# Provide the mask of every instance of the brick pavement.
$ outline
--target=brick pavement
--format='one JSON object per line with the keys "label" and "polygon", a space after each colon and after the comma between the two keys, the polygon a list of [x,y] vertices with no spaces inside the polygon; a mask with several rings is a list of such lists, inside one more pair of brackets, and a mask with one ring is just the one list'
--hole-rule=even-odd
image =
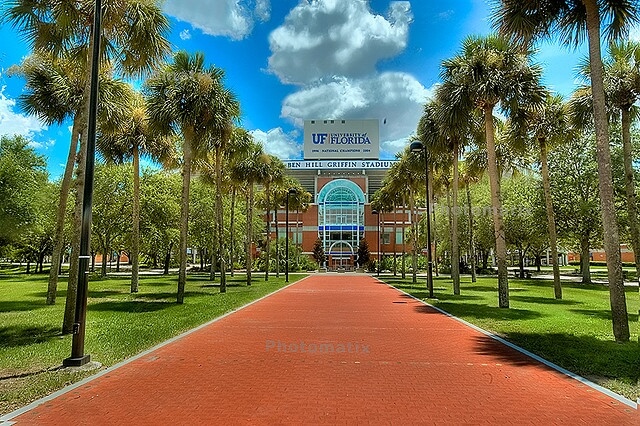
{"label": "brick pavement", "polygon": [[19,424],[65,425],[252,424],[594,424],[640,425],[639,411],[558,372],[425,305],[366,275],[315,275],[107,373],[11,419]]}

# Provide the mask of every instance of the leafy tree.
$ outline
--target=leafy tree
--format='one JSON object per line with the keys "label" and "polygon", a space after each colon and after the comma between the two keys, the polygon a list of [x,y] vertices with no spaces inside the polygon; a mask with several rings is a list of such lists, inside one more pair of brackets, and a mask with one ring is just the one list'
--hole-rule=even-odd
{"label": "leafy tree", "polygon": [[581,270],[583,283],[591,283],[589,267],[590,247],[601,239],[602,229],[599,207],[598,180],[598,171],[596,161],[594,141],[586,136],[574,139],[569,139],[562,147],[549,153],[549,173],[552,184],[551,189],[557,220],[559,237],[570,247],[577,248],[581,255]]}
{"label": "leafy tree", "polygon": [[131,222],[131,213],[132,196],[130,174],[131,176],[131,167],[110,165],[98,165],[95,172],[94,187],[94,199],[92,211],[92,234],[97,243],[95,246],[102,252],[101,277],[107,276],[107,261],[113,251],[113,245],[116,239],[124,235]]}
{"label": "leafy tree", "polygon": [[178,196],[181,188],[181,182],[180,177],[177,173],[165,171],[153,171],[147,170],[142,173],[141,186],[141,248],[149,260],[152,267],[158,267],[158,260],[162,260],[165,274],[168,274],[171,258],[179,241],[180,229],[180,200]]}
{"label": "leafy tree", "polygon": [[14,242],[18,241],[22,233],[26,232],[38,220],[38,208],[36,195],[38,188],[47,184],[46,161],[44,157],[37,154],[34,149],[29,146],[30,141],[21,136],[8,137],[3,135],[0,139],[0,201],[0,248]]}
{"label": "leafy tree", "polygon": [[363,268],[367,268],[367,267],[371,261],[371,255],[369,247],[367,240],[364,237],[360,242],[358,248],[357,254],[358,258],[358,264]]}
{"label": "leafy tree", "polygon": [[313,253],[312,255],[315,261],[316,261],[319,268],[323,265],[326,260],[326,257],[324,249],[322,242],[320,238],[318,238],[314,243],[313,249]]}

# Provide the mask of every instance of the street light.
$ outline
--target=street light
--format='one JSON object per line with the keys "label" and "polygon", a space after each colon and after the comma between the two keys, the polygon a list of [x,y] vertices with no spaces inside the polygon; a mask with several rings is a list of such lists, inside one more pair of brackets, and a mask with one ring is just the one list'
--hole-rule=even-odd
{"label": "street light", "polygon": [[94,171],[95,156],[96,122],[98,95],[98,80],[100,49],[101,21],[101,0],[95,0],[93,28],[92,32],[93,44],[91,63],[89,112],[87,124],[88,128],[87,149],[85,161],[85,177],[82,209],[77,291],[73,330],[72,349],[71,356],[63,360],[63,366],[67,367],[74,366],[82,366],[90,361],[90,355],[84,353],[89,264],[91,257],[89,253],[92,215],[92,206]]}
{"label": "street light", "polygon": [[285,223],[286,228],[285,239],[285,251],[286,255],[285,268],[285,282],[289,282],[289,196],[298,194],[296,188],[290,188],[287,193],[286,198],[286,210],[285,214],[286,220],[285,218],[286,225]]}
{"label": "street light", "polygon": [[378,256],[377,275],[379,278],[380,274],[381,263],[380,254],[381,251],[380,244],[381,237],[380,232],[380,223],[379,212],[376,210],[372,210],[372,214],[376,215],[377,216],[377,220],[378,240]]}
{"label": "street light", "polygon": [[416,153],[424,152],[425,164],[425,185],[426,207],[426,222],[427,244],[427,258],[428,262],[427,279],[427,287],[429,294],[429,298],[434,298],[434,294],[432,270],[431,234],[430,223],[430,207],[429,186],[429,182],[428,171],[429,173],[428,160],[426,147],[421,141],[413,141],[410,146],[410,151]]}

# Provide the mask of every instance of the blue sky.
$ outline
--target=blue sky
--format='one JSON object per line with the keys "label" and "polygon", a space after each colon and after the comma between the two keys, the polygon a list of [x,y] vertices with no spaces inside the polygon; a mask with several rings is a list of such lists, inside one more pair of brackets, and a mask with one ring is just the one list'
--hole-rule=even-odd
{"label": "blue sky", "polygon": [[[301,158],[302,124],[303,119],[386,119],[386,124],[381,125],[381,158],[389,159],[404,146],[415,129],[424,103],[438,82],[441,61],[456,54],[465,36],[490,33],[489,3],[483,0],[458,0],[443,2],[428,0],[399,1],[369,0],[166,0],[163,7],[172,24],[170,40],[176,50],[203,51],[208,62],[226,70],[226,85],[239,97],[242,110],[242,125],[264,144],[266,150],[284,159]],[[24,82],[20,78],[6,76],[6,70],[30,52],[14,29],[5,24],[0,30],[3,47],[0,51],[0,134],[23,134],[31,138],[35,149],[48,158],[51,177],[56,178],[62,174],[70,139],[69,124],[47,127],[22,113],[15,102],[23,90]],[[549,87],[568,97],[575,86],[575,65],[585,54],[584,46],[573,52],[555,43],[543,43],[535,60],[544,67],[544,81]]]}

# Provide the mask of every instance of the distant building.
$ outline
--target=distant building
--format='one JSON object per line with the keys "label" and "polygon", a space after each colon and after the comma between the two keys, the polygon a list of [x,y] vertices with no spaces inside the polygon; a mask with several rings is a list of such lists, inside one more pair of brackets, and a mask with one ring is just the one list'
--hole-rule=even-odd
{"label": "distant building", "polygon": [[[383,179],[394,160],[379,160],[379,120],[307,120],[304,129],[304,159],[285,161],[288,175],[298,180],[305,189],[313,195],[312,202],[306,212],[289,211],[289,237],[292,242],[299,245],[305,254],[311,255],[315,241],[320,238],[328,259],[326,266],[330,269],[352,269],[356,264],[358,247],[361,239],[367,239],[372,259],[377,259],[378,254],[385,256],[409,250],[409,245],[402,246],[402,227],[410,227],[410,213],[402,208],[395,212],[373,215],[370,203],[371,196],[381,187]],[[285,237],[285,210],[281,209],[272,218],[271,230],[275,233],[275,220],[277,219],[280,239]]]}

